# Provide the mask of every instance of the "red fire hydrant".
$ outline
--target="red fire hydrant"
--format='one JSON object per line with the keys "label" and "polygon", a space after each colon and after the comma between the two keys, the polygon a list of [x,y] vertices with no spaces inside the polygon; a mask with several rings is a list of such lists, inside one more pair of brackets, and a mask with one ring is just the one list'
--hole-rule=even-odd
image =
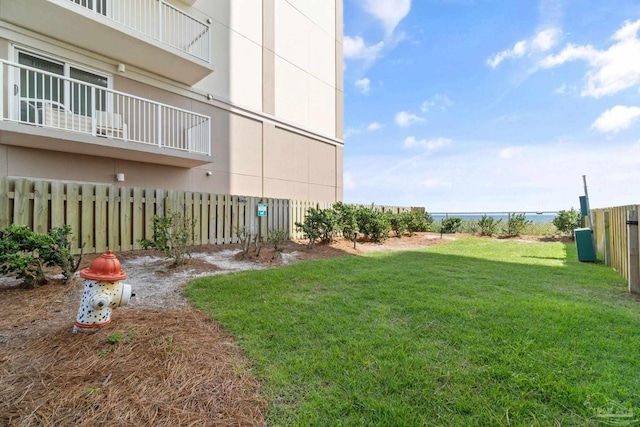
{"label": "red fire hydrant", "polygon": [[111,251],[108,251],[92,262],[89,267],[81,270],[80,275],[85,281],[81,304],[74,322],[73,333],[77,333],[80,330],[92,330],[110,323],[112,310],[120,306],[126,306],[132,295],[131,285],[119,282],[127,277],[126,273],[122,271],[120,262]]}

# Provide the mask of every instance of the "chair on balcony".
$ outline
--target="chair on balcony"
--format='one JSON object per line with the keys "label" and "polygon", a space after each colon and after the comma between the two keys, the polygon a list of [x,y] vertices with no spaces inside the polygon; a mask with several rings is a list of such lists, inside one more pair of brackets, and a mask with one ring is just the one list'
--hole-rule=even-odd
{"label": "chair on balcony", "polygon": [[49,127],[101,136],[126,140],[128,136],[127,127],[120,114],[96,110],[93,117],[74,113],[66,108],[63,104],[52,100],[34,99],[24,99],[32,110],[36,112],[36,123]]}
{"label": "chair on balcony", "polygon": [[96,134],[104,136],[122,139],[126,141],[128,138],[128,131],[127,124],[123,123],[122,117],[120,114],[97,110],[95,112]]}
{"label": "chair on balcony", "polygon": [[76,114],[66,109],[64,105],[58,102],[46,100],[38,100],[38,102],[42,104],[42,124],[45,126],[61,129],[85,133],[92,133],[92,117]]}

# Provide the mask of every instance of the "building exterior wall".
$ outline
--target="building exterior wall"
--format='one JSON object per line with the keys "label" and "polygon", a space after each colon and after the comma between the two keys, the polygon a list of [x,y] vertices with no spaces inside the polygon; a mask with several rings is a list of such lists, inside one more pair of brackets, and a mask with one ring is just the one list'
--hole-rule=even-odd
{"label": "building exterior wall", "polygon": [[[113,154],[113,149],[128,142],[112,141],[94,137],[96,146],[80,146],[83,137],[71,134],[68,141],[57,131],[39,128],[39,134],[16,135],[15,127],[10,129],[0,122],[0,176],[27,177],[88,182],[114,183],[115,173],[125,173],[125,185],[331,202],[341,200],[342,192],[342,0],[197,0],[190,5],[174,0],[173,4],[203,21],[210,20],[214,71],[190,87],[139,67],[127,67],[125,72],[118,72],[119,60],[83,48],[81,38],[74,44],[49,37],[39,30],[4,21],[0,8],[0,59],[15,62],[15,48],[21,48],[108,75],[112,89],[211,117],[211,154],[208,161],[201,156],[194,160],[166,161],[143,150]],[[5,99],[10,88],[5,84]],[[55,0],[32,0],[42,2]]]}

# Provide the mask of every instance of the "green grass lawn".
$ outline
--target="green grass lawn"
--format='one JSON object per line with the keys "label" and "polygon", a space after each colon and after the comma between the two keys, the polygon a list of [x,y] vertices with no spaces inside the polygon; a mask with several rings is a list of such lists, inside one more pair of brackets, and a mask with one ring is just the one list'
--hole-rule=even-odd
{"label": "green grass lawn", "polygon": [[269,402],[268,425],[331,426],[391,426],[604,425],[611,420],[637,426],[640,418],[640,305],[626,293],[626,283],[612,270],[600,265],[578,263],[573,245],[468,238],[420,251],[387,253],[299,263],[288,267],[198,279],[186,290],[190,300],[228,328],[255,364],[255,374],[264,379],[264,391]]}

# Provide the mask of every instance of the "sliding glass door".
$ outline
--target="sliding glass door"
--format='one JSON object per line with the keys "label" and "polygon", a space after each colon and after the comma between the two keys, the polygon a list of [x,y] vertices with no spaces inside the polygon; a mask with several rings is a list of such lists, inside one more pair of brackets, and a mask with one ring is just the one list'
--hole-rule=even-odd
{"label": "sliding glass door", "polygon": [[[69,114],[85,117],[93,117],[96,110],[107,111],[108,104],[107,93],[100,88],[108,88],[109,81],[108,77],[79,68],[54,59],[42,57],[26,52],[18,51],[17,63],[33,68],[29,69],[20,68],[15,78],[18,83],[14,90],[14,94],[19,96],[19,102],[15,103],[19,110],[18,115],[20,121],[29,123],[51,125],[45,122],[47,111],[55,111],[57,116]],[[64,77],[88,83],[94,86],[89,86],[82,83],[69,81]]]}
{"label": "sliding glass door", "polygon": [[[14,91],[15,95],[19,93],[19,102],[15,104],[19,107],[19,113],[20,121],[30,123],[43,124],[42,111],[44,101],[48,101],[53,105],[64,105],[64,85],[62,80],[54,76],[27,69],[20,68],[19,71],[18,85]],[[64,64],[59,63],[31,55],[23,52],[18,52],[18,63],[33,68],[57,75],[64,76]]]}

